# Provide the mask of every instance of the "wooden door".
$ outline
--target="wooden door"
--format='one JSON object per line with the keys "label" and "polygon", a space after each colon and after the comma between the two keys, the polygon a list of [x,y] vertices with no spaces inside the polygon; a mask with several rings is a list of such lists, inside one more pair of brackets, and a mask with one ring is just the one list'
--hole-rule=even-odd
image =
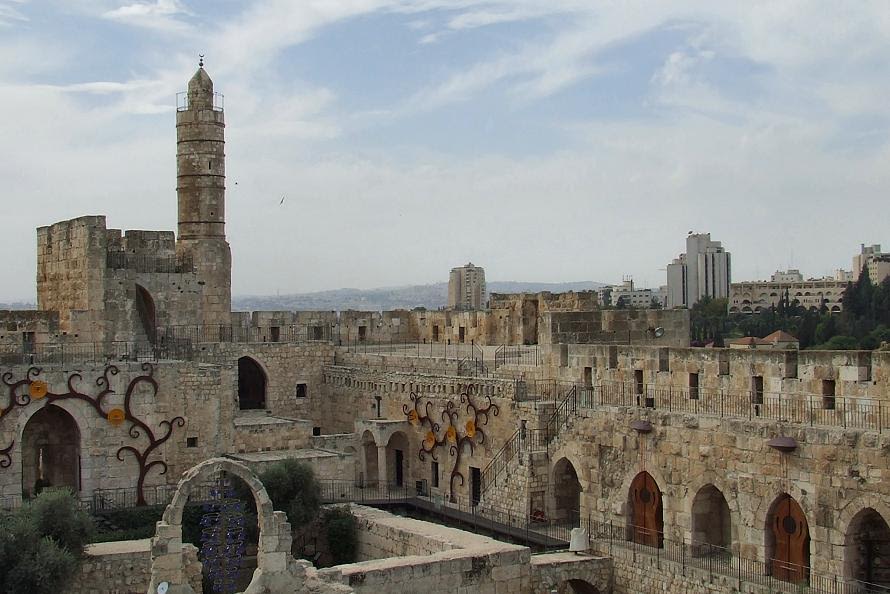
{"label": "wooden door", "polygon": [[632,509],[632,538],[634,542],[648,546],[661,547],[663,542],[662,495],[654,479],[646,472],[642,472],[635,477],[632,483],[630,496]]}
{"label": "wooden door", "polygon": [[808,578],[809,552],[809,537],[807,521],[799,504],[791,496],[783,495],[782,499],[776,504],[771,523],[771,531],[775,541],[775,548],[771,565],[773,577],[785,581],[793,583],[805,582]]}

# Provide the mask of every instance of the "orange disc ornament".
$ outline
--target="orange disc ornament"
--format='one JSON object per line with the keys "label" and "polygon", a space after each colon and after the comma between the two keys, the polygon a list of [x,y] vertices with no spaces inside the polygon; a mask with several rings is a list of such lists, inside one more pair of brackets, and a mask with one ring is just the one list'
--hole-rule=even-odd
{"label": "orange disc ornament", "polygon": [[446,432],[446,436],[448,441],[452,444],[456,442],[457,438],[457,431],[453,426],[449,426]]}
{"label": "orange disc ornament", "polygon": [[29,388],[29,394],[32,399],[38,400],[43,398],[47,395],[48,391],[48,387],[47,383],[41,380],[35,380],[30,383]]}
{"label": "orange disc ornament", "polygon": [[466,423],[466,435],[471,438],[475,437],[476,429],[475,422],[472,420],[468,420]]}
{"label": "orange disc ornament", "polygon": [[124,422],[125,418],[125,413],[121,408],[116,408],[110,410],[107,415],[108,422],[114,426],[119,426]]}

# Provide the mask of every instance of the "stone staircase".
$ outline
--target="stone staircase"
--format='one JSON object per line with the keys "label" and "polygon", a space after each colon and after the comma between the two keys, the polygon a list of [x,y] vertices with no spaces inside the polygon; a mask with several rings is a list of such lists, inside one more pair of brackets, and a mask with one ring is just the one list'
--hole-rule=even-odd
{"label": "stone staircase", "polygon": [[565,394],[542,428],[538,429],[517,429],[511,436],[483,470],[481,474],[481,492],[483,496],[497,482],[499,477],[503,475],[512,476],[521,470],[523,456],[530,458],[533,454],[546,453],[551,445],[559,436],[565,427],[571,424],[577,412],[578,406],[578,387],[574,384]]}

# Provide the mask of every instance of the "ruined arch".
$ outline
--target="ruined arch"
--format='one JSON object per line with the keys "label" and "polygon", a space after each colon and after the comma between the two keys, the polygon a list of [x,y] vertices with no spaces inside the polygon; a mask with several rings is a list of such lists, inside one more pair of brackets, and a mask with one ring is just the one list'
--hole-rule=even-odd
{"label": "ruined arch", "polygon": [[663,498],[661,490],[652,475],[645,471],[637,473],[632,481],[627,493],[627,501],[628,539],[637,543],[661,548],[663,544],[664,533],[663,518]]}
{"label": "ruined arch", "polygon": [[712,484],[707,484],[698,490],[693,500],[691,509],[693,553],[699,555],[719,554],[730,549],[732,542],[732,526],[730,510],[726,499],[722,491]]}
{"label": "ruined arch", "polygon": [[26,423],[22,431],[22,493],[33,497],[41,489],[47,487],[67,487],[76,492],[81,491],[81,463],[80,450],[81,439],[79,427],[73,416],[63,408],[53,405],[46,405],[31,416]]}
{"label": "ruined arch", "polygon": [[765,528],[767,570],[774,578],[791,583],[807,583],[809,576],[810,554],[810,540],[808,523],[802,508],[792,496],[783,492],[773,502],[766,517]]}
{"label": "ruined arch", "polygon": [[561,457],[553,466],[551,484],[553,489],[552,498],[553,505],[551,517],[556,520],[567,522],[577,526],[580,515],[580,499],[582,490],[579,475],[573,463],[567,457]]}
{"label": "ruined arch", "polygon": [[267,376],[261,365],[254,359],[248,356],[244,356],[238,359],[238,397],[239,409],[243,410],[258,409],[264,409],[266,405]]}
{"label": "ruined arch", "polygon": [[844,538],[844,574],[846,578],[872,584],[890,590],[890,527],[882,514],[873,508],[869,507],[860,510],[849,523]]}
{"label": "ruined arch", "polygon": [[155,344],[157,337],[157,317],[155,304],[154,300],[149,291],[137,282],[135,285],[135,303],[142,329],[147,339],[151,344]]}
{"label": "ruined arch", "polygon": [[242,480],[248,487],[256,505],[259,534],[258,566],[245,592],[261,592],[266,581],[279,580],[289,569],[288,559],[292,545],[291,530],[284,512],[274,510],[267,492],[257,476],[246,466],[233,460],[221,458],[213,458],[201,463],[184,473],[172,498],[157,526],[151,549],[151,580],[148,592],[155,592],[160,582],[167,582],[170,592],[181,594],[194,594],[184,570],[182,547],[182,514],[193,489],[222,472],[230,474]]}

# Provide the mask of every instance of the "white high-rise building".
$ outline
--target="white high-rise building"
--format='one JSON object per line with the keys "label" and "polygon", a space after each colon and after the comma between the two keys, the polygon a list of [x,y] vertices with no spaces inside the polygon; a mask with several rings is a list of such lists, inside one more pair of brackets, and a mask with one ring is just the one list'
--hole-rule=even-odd
{"label": "white high-rise building", "polygon": [[469,263],[464,266],[452,269],[449,277],[448,296],[448,307],[455,309],[480,310],[486,306],[487,294],[484,269]]}
{"label": "white high-rise building", "polygon": [[668,307],[691,307],[704,297],[719,298],[728,297],[731,278],[731,257],[729,252],[725,251],[720,242],[710,240],[710,233],[698,234],[689,233],[686,240],[686,251],[667,266]]}
{"label": "white high-rise building", "polygon": [[872,284],[879,284],[890,275],[890,253],[882,253],[880,244],[868,246],[861,244],[861,252],[853,257],[853,274],[857,280],[863,268],[867,269]]}

